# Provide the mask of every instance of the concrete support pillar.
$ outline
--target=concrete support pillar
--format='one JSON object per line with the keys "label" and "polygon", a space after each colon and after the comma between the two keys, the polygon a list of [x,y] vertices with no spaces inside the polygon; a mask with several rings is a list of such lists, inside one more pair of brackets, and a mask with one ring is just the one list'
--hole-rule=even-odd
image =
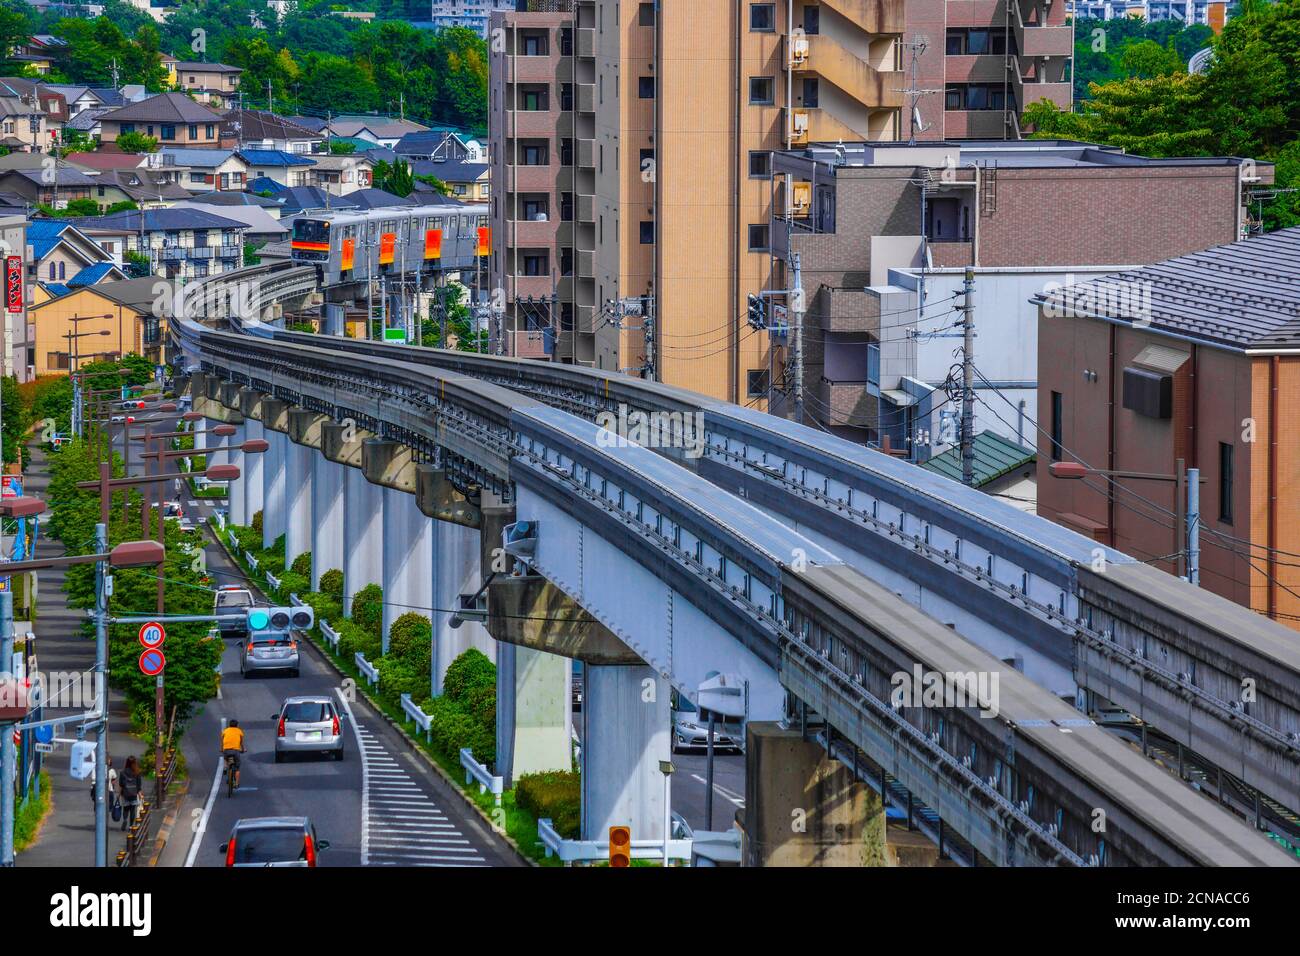
{"label": "concrete support pillar", "polygon": [[664,835],[664,780],[659,763],[670,758],[670,686],[649,666],[603,666],[587,664],[584,670],[584,692],[582,714],[582,840],[604,839],[611,825],[630,825],[633,839],[662,839]]}
{"label": "concrete support pillar", "polygon": [[263,435],[269,446],[264,456],[263,477],[263,547],[270,547],[278,537],[286,532],[286,448],[290,442],[286,434],[268,428]]}
{"label": "concrete support pillar", "polygon": [[252,517],[246,514],[245,504],[246,484],[247,486],[246,460],[255,456],[246,456],[240,448],[246,436],[246,426],[238,425],[236,434],[225,440],[229,443],[228,459],[230,464],[234,465],[240,469],[240,477],[228,485],[228,510],[230,519],[234,524],[242,526],[247,525]]}
{"label": "concrete support pillar", "polygon": [[[251,524],[256,513],[263,510],[264,478],[264,468],[266,453],[246,454],[244,458],[246,480],[244,484],[244,513],[247,519],[245,524]],[[248,440],[265,438],[265,431],[261,422],[253,419],[245,419],[245,435]]]}
{"label": "concrete support pillar", "polygon": [[312,500],[311,514],[312,590],[319,590],[320,577],[326,570],[343,568],[344,552],[344,472],[351,469],[331,461],[322,454],[313,453]]}
{"label": "concrete support pillar", "polygon": [[312,458],[316,453],[312,448],[301,445],[284,436],[285,455],[285,500],[286,568],[290,567],[299,555],[310,550],[312,543],[312,527],[313,501],[312,488],[314,472]]}
{"label": "concrete support pillar", "polygon": [[368,584],[382,582],[383,528],[383,508],[382,489],[366,480],[359,468],[340,465],[344,471],[344,528],[343,551],[344,591],[344,615],[350,618],[352,610],[352,596]]}
{"label": "concrete support pillar", "polygon": [[383,501],[383,537],[382,584],[384,595],[382,638],[383,651],[387,653],[390,628],[393,621],[410,610],[428,615],[432,600],[432,579],[433,521],[419,511],[413,494],[386,487],[382,489]]}
{"label": "concrete support pillar", "polygon": [[746,807],[738,816],[742,833],[742,866],[882,866],[886,860],[886,824],[881,798],[865,784],[855,779],[851,769],[828,757],[816,742],[802,740],[798,727],[782,728],[778,723],[754,721],[746,726]]}
{"label": "concrete support pillar", "polygon": [[481,585],[479,532],[474,529],[443,521],[433,520],[432,584],[432,607],[436,609],[430,615],[433,626],[433,659],[431,679],[431,694],[440,695],[446,670],[455,659],[469,648],[476,648],[495,661],[496,657],[496,644],[483,624],[476,622],[464,622],[457,628],[450,627],[451,613],[457,606],[460,594],[474,594]]}
{"label": "concrete support pillar", "polygon": [[231,437],[213,435],[208,443],[206,451],[206,461],[207,467],[229,464],[229,450]]}

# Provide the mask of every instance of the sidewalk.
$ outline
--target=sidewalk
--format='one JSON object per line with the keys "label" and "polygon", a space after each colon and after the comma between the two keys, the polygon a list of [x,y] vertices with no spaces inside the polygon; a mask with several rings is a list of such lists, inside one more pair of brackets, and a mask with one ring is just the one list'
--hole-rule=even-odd
{"label": "sidewalk", "polygon": [[[53,806],[35,843],[16,857],[16,866],[94,866],[94,813],[89,781],[76,781],[69,775],[70,744],[61,744],[54,753],[44,755],[43,767],[49,774],[53,792]],[[38,669],[46,674],[57,672],[82,674],[89,684],[80,698],[88,701],[93,695],[94,640],[81,635],[86,611],[67,607],[63,587],[64,571],[56,569],[38,573],[37,619],[32,629],[36,636]],[[129,716],[121,694],[110,690],[109,752],[118,771],[130,754],[140,755],[145,745],[129,734]],[[48,484],[45,452],[34,447],[23,494],[44,498]],[[108,863],[112,866],[117,852],[125,846],[125,833],[108,817]],[[55,539],[41,539],[37,546],[38,557],[60,556],[64,553],[63,545]],[[74,713],[78,709],[46,707],[45,717]],[[75,723],[59,732],[59,740],[75,736]]]}

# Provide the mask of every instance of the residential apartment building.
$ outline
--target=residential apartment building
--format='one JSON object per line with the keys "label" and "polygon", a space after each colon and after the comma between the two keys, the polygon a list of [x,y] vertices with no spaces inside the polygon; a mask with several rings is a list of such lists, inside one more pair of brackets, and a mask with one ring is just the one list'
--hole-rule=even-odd
{"label": "residential apartment building", "polygon": [[[973,267],[977,365],[996,388],[998,405],[980,407],[977,426],[1028,442],[1023,419],[1034,420],[1038,386],[1033,338],[1039,325],[1027,299],[1043,288],[1236,240],[1247,233],[1250,190],[1273,183],[1273,166],[1235,158],[1149,159],[1086,143],[1031,140],[928,143],[823,144],[773,155],[771,245],[772,291],[793,285],[793,259],[798,255],[804,294],[802,391],[805,419],[858,443],[889,440],[921,461],[957,440],[950,424],[956,402],[947,398],[954,351],[959,345],[964,271]],[[754,333],[776,340],[772,370],[778,389],[773,411],[794,416],[794,336],[785,295],[774,294],[769,325],[786,324],[786,333]],[[994,402],[995,390],[976,390]]]}
{"label": "residential apartment building", "polygon": [[265,177],[286,186],[311,185],[313,180],[313,170],[317,163],[315,159],[302,154],[273,149],[242,148],[237,153],[247,166],[247,175],[249,179]]}
{"label": "residential apartment building", "polygon": [[331,195],[344,196],[361,189],[369,188],[373,182],[374,162],[365,156],[320,154],[313,157],[315,164],[308,171],[309,175],[307,185],[315,186]]}
{"label": "residential apartment building", "polygon": [[288,119],[266,111],[243,109],[235,109],[226,113],[221,124],[220,135],[221,145],[226,148],[276,150],[296,154],[306,154],[314,152],[324,141],[324,135]]}
{"label": "residential apartment building", "polygon": [[98,239],[102,232],[121,238],[125,261],[133,253],[148,258],[150,273],[173,279],[187,280],[230,271],[242,267],[246,224],[231,218],[195,209],[175,207],[166,209],[126,211],[107,216],[87,218],[79,221],[79,228]]}
{"label": "residential apartment building", "polygon": [[[33,307],[31,313],[34,335],[32,350],[34,375],[65,374],[73,368],[98,360],[115,359],[130,353],[142,355],[156,363],[161,363],[166,327],[165,318],[156,315],[154,303],[167,297],[165,292],[160,295],[158,286],[162,280],[152,277],[106,282],[76,289]],[[68,336],[74,331],[91,334],[77,340],[78,350],[73,354]]]}
{"label": "residential apartment building", "polygon": [[[504,32],[492,47],[489,116],[493,183],[493,286],[505,290],[505,310],[497,337],[502,350],[642,374],[727,399],[766,407],[770,345],[745,324],[747,296],[773,287],[770,230],[772,215],[771,154],[814,141],[885,142],[906,138],[912,126],[909,96],[912,41],[921,32],[930,40],[917,59],[918,86],[946,92],[918,98],[919,136],[968,135],[986,125],[998,135],[1019,136],[1014,106],[1044,94],[1069,103],[1069,82],[1037,83],[1060,73],[1072,52],[1069,27],[1047,27],[1064,18],[1059,6],[978,4],[964,0],[845,0],[668,5],[622,0],[551,0],[521,4],[521,12],[494,14],[491,26]],[[996,26],[1034,56],[1011,64],[1032,88],[1011,80],[1000,100],[966,88],[988,75],[1003,82],[1013,55],[990,39]],[[966,50],[949,58],[946,40],[950,24]],[[637,312],[653,309],[651,343]]]}
{"label": "residential apartment building", "polygon": [[158,139],[159,145],[196,148],[214,148],[218,146],[221,115],[191,99],[183,93],[162,93],[101,114],[98,118],[101,129],[101,141],[106,144],[115,142],[120,135],[134,132]]}
{"label": "residential apartment building", "polygon": [[[238,91],[242,68],[224,64],[187,61],[175,62],[173,84],[178,90],[193,94],[198,101],[218,110],[225,111],[234,107],[238,99]],[[169,64],[169,75],[174,66]]]}
{"label": "residential apartment building", "polygon": [[1173,20],[1188,24],[1209,25],[1216,33],[1220,32],[1228,17],[1229,0],[1067,0],[1067,9],[1075,20],[1088,19],[1108,20],[1126,17],[1140,19],[1149,22]]}
{"label": "residential apartment building", "polygon": [[443,29],[451,27],[460,27],[472,30],[483,37],[487,37],[490,17],[494,12],[513,11],[516,6],[516,0],[431,0],[430,9],[431,16],[430,26],[435,29]]}
{"label": "residential apartment building", "polygon": [[1129,478],[1072,480],[1052,475],[1053,462],[1080,462],[1104,470],[1174,476],[1178,460],[1199,471],[1200,585],[1293,627],[1300,627],[1300,566],[1289,554],[1300,553],[1300,519],[1293,490],[1300,486],[1300,443],[1292,426],[1300,400],[1300,229],[1292,227],[1039,295],[1040,436],[1038,444],[1039,514],[1172,572],[1171,556],[1187,547],[1174,518],[1180,511],[1175,482]]}
{"label": "residential apartment building", "polygon": [[250,179],[249,165],[235,150],[215,148],[164,148],[159,154],[164,164],[177,170],[178,183],[192,192],[198,193],[222,190],[243,190]]}

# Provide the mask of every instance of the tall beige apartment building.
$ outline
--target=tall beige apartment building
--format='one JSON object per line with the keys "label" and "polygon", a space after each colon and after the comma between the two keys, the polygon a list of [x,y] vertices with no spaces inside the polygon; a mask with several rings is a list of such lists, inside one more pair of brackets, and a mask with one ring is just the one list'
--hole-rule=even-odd
{"label": "tall beige apartment building", "polygon": [[[894,141],[912,133],[911,58],[917,57],[918,86],[937,90],[919,97],[920,136],[1018,134],[1019,89],[1008,75],[1058,79],[1046,95],[1069,102],[1069,83],[1057,76],[1072,47],[1068,34],[1057,43],[1063,52],[1022,64],[1011,53],[1026,22],[1047,24],[1065,5],[1014,0],[1015,17],[1002,0],[775,0],[520,0],[517,11],[493,14],[489,31],[493,249],[491,266],[497,306],[493,335],[498,351],[638,374],[764,409],[772,382],[780,383],[789,352],[747,322],[747,299],[785,277],[770,251],[773,201],[787,201],[772,178],[772,153],[813,143]],[[984,79],[997,73],[1000,92]]]}

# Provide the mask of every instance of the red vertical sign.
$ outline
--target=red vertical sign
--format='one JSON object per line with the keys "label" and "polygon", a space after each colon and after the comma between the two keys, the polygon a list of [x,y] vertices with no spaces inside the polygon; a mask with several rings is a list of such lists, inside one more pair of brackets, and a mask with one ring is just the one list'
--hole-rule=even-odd
{"label": "red vertical sign", "polygon": [[6,280],[6,302],[7,312],[11,314],[23,312],[23,272],[21,256],[7,256],[5,272]]}

